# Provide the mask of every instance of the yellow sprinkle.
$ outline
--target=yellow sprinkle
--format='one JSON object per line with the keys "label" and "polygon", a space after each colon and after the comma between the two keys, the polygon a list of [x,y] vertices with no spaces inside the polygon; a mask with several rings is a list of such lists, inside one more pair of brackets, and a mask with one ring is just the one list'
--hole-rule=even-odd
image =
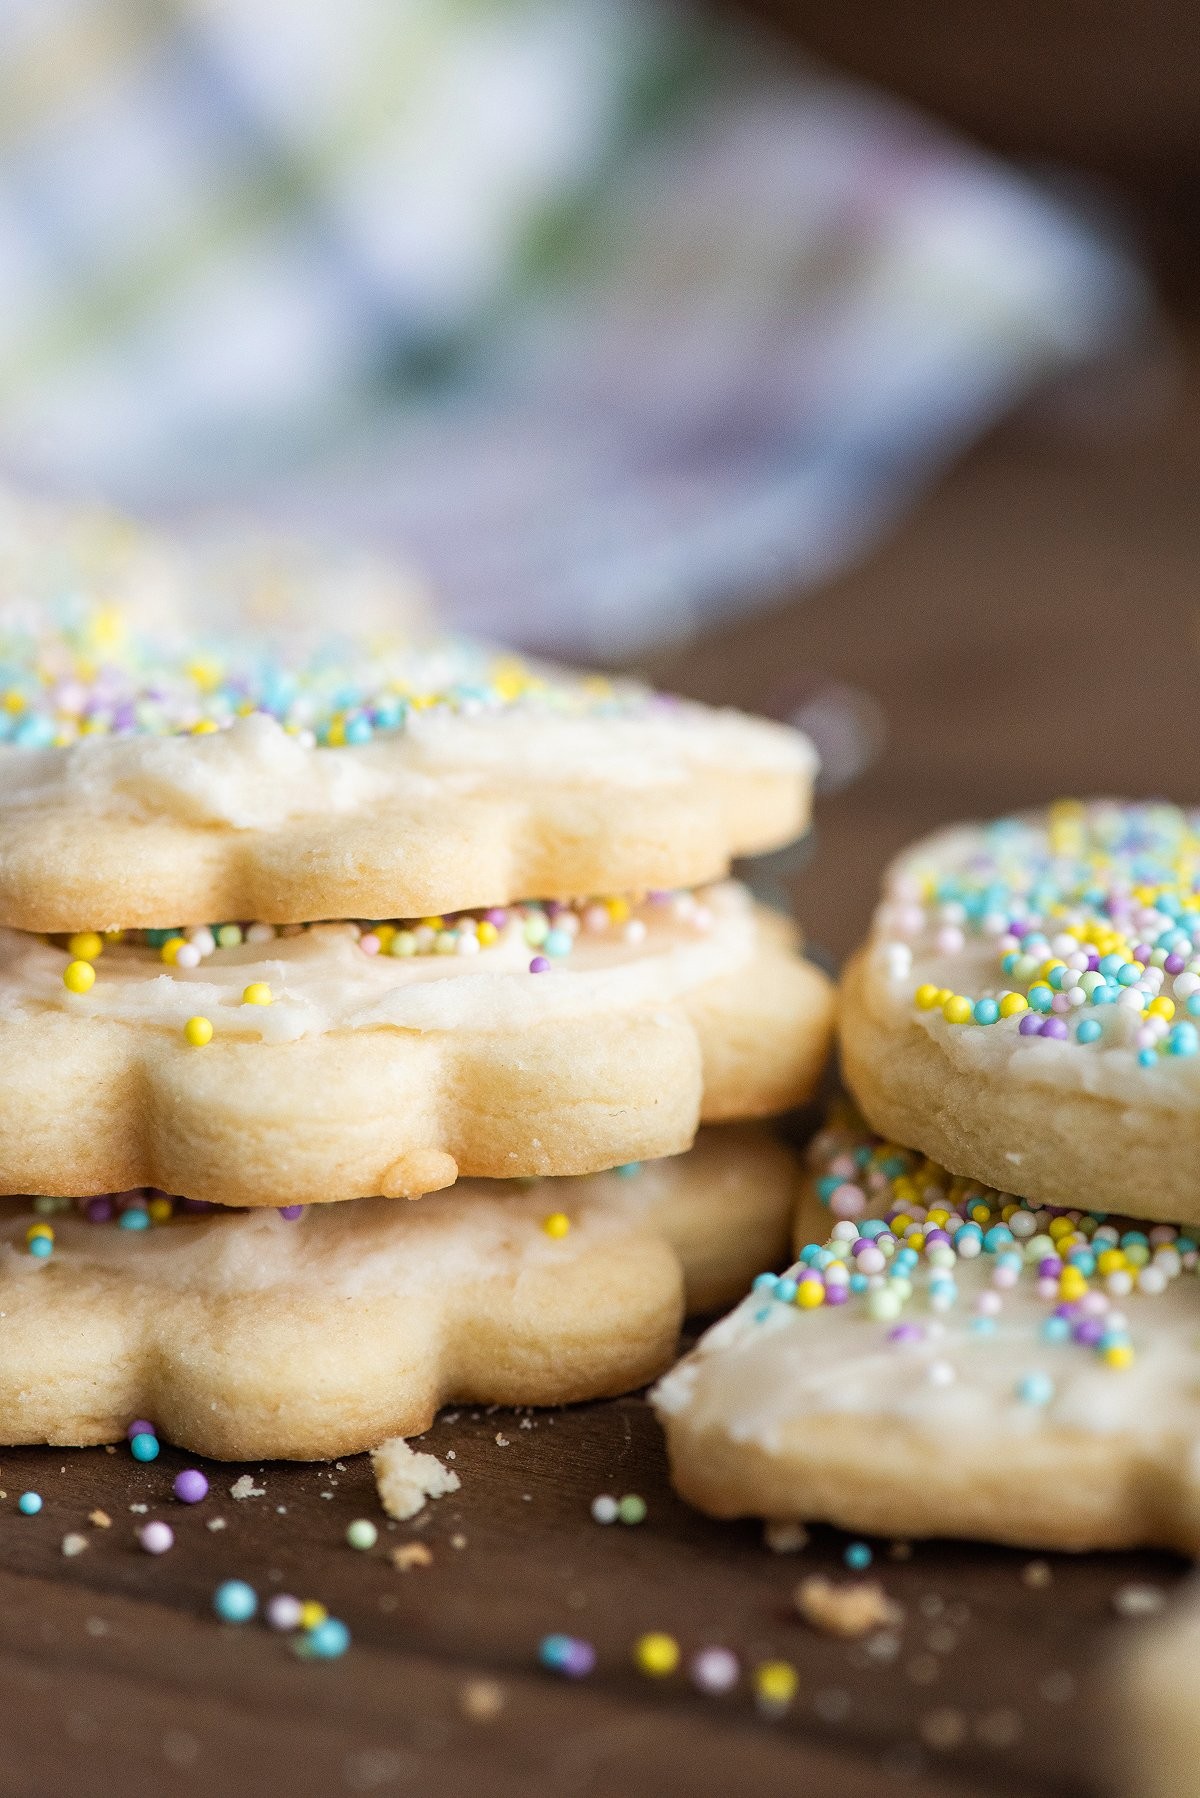
{"label": "yellow sprinkle", "polygon": [[635,1644],[634,1655],[635,1662],[641,1671],[651,1677],[666,1677],[673,1673],[678,1665],[680,1657],[679,1645],[672,1636],[661,1632],[651,1632],[640,1636]]}
{"label": "yellow sprinkle", "polygon": [[92,987],[96,978],[95,970],[90,962],[83,960],[75,960],[68,964],[63,974],[63,982],[69,991],[79,994],[86,994]]}
{"label": "yellow sprinkle", "polygon": [[268,1006],[273,1003],[273,996],[269,984],[265,982],[253,982],[244,989],[242,997],[242,1002],[249,1005]]}
{"label": "yellow sprinkle", "polygon": [[174,1207],[170,1198],[160,1194],[150,1200],[147,1207],[148,1214],[154,1223],[166,1223],[173,1215]]}
{"label": "yellow sprinkle", "polygon": [[300,1617],[300,1627],[305,1630],[311,1630],[327,1620],[328,1614],[326,1607],[318,1601],[311,1600],[302,1602]]}
{"label": "yellow sprinkle", "polygon": [[1132,1347],[1128,1344],[1118,1343],[1111,1345],[1103,1351],[1103,1359],[1107,1365],[1116,1369],[1123,1369],[1131,1365],[1134,1358]]}
{"label": "yellow sprinkle", "polygon": [[1076,1266],[1066,1266],[1059,1277],[1058,1290],[1060,1299],[1069,1302],[1082,1298],[1088,1289],[1087,1279]]}
{"label": "yellow sprinkle", "polygon": [[544,1218],[542,1224],[542,1228],[548,1236],[557,1239],[563,1238],[570,1230],[570,1220],[566,1213],[560,1212],[555,1212]]}
{"label": "yellow sprinkle", "polygon": [[480,921],[477,926],[477,936],[481,946],[488,947],[492,945],[498,940],[499,932],[496,926],[487,919]]}
{"label": "yellow sprinkle", "polygon": [[1101,1276],[1105,1277],[1112,1273],[1124,1270],[1127,1265],[1126,1256],[1120,1249],[1112,1248],[1101,1252],[1097,1259],[1097,1271]]}
{"label": "yellow sprinkle", "polygon": [[97,932],[79,932],[68,938],[67,950],[73,958],[93,963],[102,953],[104,948],[104,940]]}
{"label": "yellow sprinkle", "polygon": [[386,948],[396,933],[396,926],[392,924],[382,923],[374,926],[374,933],[379,941],[382,948]]}
{"label": "yellow sprinkle", "polygon": [[628,921],[631,909],[628,900],[620,896],[608,898],[604,903],[611,922],[619,924]]}
{"label": "yellow sprinkle", "polygon": [[345,725],[343,720],[339,718],[334,720],[329,727],[327,735],[327,742],[329,746],[338,747],[345,745]]}
{"label": "yellow sprinkle", "polygon": [[1028,1002],[1024,995],[1014,992],[1006,995],[1000,1002],[999,1008],[1001,1017],[1007,1018],[1028,1010]]}
{"label": "yellow sprinkle", "polygon": [[162,961],[169,965],[174,965],[180,948],[184,946],[185,939],[177,935],[167,939],[161,946],[160,953]]}
{"label": "yellow sprinkle", "polygon": [[443,931],[445,927],[445,919],[440,916],[431,916],[419,920],[418,928],[425,928],[437,932]]}
{"label": "yellow sprinkle", "polygon": [[216,733],[218,726],[212,719],[200,719],[192,728],[192,734],[199,735]]}
{"label": "yellow sprinkle", "polygon": [[1056,1243],[1061,1238],[1070,1234],[1072,1230],[1071,1220],[1060,1216],[1051,1220],[1047,1232]]}
{"label": "yellow sprinkle", "polygon": [[16,714],[23,710],[26,703],[23,695],[15,689],[11,689],[5,693],[3,700],[4,709],[11,714]]}
{"label": "yellow sprinkle", "polygon": [[1168,1021],[1175,1015],[1175,1006],[1173,1001],[1164,994],[1153,999],[1147,1007],[1147,1011],[1149,1015],[1159,1016]]}
{"label": "yellow sprinkle", "polygon": [[187,1021],[184,1028],[184,1034],[187,1041],[192,1047],[199,1047],[206,1046],[213,1038],[213,1025],[207,1017],[201,1016],[195,1016]]}
{"label": "yellow sprinkle", "polygon": [[961,995],[953,995],[942,1005],[942,1013],[947,1022],[956,1025],[966,1024],[973,1017],[973,1006],[969,999]]}
{"label": "yellow sprinkle", "polygon": [[821,1281],[812,1279],[803,1279],[796,1288],[795,1305],[805,1309],[817,1308],[824,1303],[825,1295],[824,1285]]}
{"label": "yellow sprinkle", "polygon": [[755,1670],[754,1683],[758,1697],[765,1704],[773,1708],[786,1706],[793,1700],[798,1686],[798,1678],[795,1670],[789,1663],[781,1661],[764,1662]]}
{"label": "yellow sprinkle", "polygon": [[36,1223],[27,1229],[25,1238],[28,1243],[36,1239],[42,1238],[54,1242],[54,1229],[46,1223]]}

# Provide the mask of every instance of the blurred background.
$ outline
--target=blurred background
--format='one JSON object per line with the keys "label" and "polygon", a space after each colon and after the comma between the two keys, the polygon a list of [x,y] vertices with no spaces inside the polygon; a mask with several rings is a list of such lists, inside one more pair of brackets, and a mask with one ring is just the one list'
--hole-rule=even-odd
{"label": "blurred background", "polygon": [[[1190,723],[1197,650],[1195,264],[1199,23],[1177,2],[921,0],[768,0],[746,7],[610,0],[0,0],[0,472],[14,492],[68,503],[83,566],[102,536],[108,584],[164,581],[173,551],[133,563],[78,504],[110,503],[209,548],[182,581],[203,622],[227,623],[244,609],[404,615],[426,603],[450,623],[550,653],[632,666],[690,692],[799,719],[825,756],[827,872],[805,897],[817,934],[839,950],[859,931],[881,856],[925,823],[1077,789],[1196,795]],[[62,584],[62,517],[19,499],[0,517],[0,567],[7,586]],[[239,543],[245,528],[328,545],[328,563],[255,550],[249,583],[211,543]],[[377,553],[370,578],[339,563],[339,544]]]}

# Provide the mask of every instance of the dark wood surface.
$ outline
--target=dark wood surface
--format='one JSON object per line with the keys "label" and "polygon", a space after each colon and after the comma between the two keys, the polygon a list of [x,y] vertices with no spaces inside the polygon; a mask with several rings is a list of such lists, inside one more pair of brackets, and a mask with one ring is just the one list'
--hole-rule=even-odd
{"label": "dark wood surface", "polygon": [[[350,1519],[379,1516],[368,1465],[257,1468],[265,1495],[234,1502],[227,1489],[242,1469],[211,1467],[214,1495],[193,1510],[169,1501],[177,1453],[140,1467],[125,1452],[0,1451],[0,1793],[28,1795],[468,1793],[627,1798],[782,1793],[834,1798],[1096,1798],[1107,1759],[1096,1673],[1117,1622],[1113,1597],[1134,1581],[1170,1587],[1183,1565],[1165,1556],[1047,1557],[1049,1583],[1028,1584],[1030,1554],[951,1544],[917,1545],[906,1561],[876,1543],[878,1573],[906,1614],[887,1658],[816,1635],[795,1617],[788,1595],[803,1571],[839,1569],[845,1540],[822,1530],[798,1557],[770,1554],[752,1525],[716,1526],[671,1497],[657,1428],[635,1397],[554,1415],[458,1412],[435,1424],[429,1446],[454,1453],[463,1488],[361,1555],[343,1541]],[[800,911],[815,940],[839,956],[862,934],[883,860],[919,829],[960,816],[999,811],[1070,789],[1200,797],[1195,729],[1200,621],[1195,534],[1200,417],[1186,369],[1178,404],[1164,419],[1075,415],[1010,426],[951,476],[871,562],[827,591],[660,659],[655,672],[704,697],[779,708],[842,682],[873,696],[887,721],[887,748],[863,778],[821,804],[814,854],[795,882]],[[725,1698],[701,1697],[682,1675],[654,1684],[631,1669],[630,1644],[646,1628],[670,1631],[687,1651],[722,1642],[750,1665],[777,1656],[796,1665],[800,1690],[786,1717],[761,1717],[745,1685]],[[321,1600],[353,1630],[353,1647],[340,1663],[302,1663],[263,1625],[218,1625],[209,1608],[214,1586],[231,1576]],[[598,1647],[597,1671],[573,1685],[538,1671],[536,1644],[550,1630],[586,1636]],[[598,1527],[588,1509],[598,1492],[642,1494],[649,1514],[639,1527]],[[158,1560],[138,1549],[135,1526],[159,1514],[176,1527],[176,1547]],[[384,1551],[413,1537],[429,1545],[433,1564],[401,1574]],[[499,1689],[499,1714],[476,1721],[481,1681]],[[17,1515],[15,1497],[29,1487],[45,1497],[39,1517]],[[65,1558],[61,1540],[73,1530],[88,1537],[84,1553]]]}

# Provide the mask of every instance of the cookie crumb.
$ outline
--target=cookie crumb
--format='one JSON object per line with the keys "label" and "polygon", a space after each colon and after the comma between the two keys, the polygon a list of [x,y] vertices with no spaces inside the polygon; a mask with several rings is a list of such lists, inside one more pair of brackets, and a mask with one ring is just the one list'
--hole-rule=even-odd
{"label": "cookie crumb", "polygon": [[1164,1608],[1167,1596],[1161,1589],[1147,1584],[1131,1583],[1121,1587],[1114,1593],[1112,1601],[1114,1610],[1121,1616],[1136,1618],[1154,1615]]}
{"label": "cookie crumb", "polygon": [[414,1452],[403,1437],[388,1439],[372,1452],[371,1459],[380,1500],[385,1510],[398,1521],[406,1521],[422,1509],[428,1498],[436,1498],[459,1489],[460,1481],[456,1473],[449,1470],[432,1454]]}
{"label": "cookie crumb", "polygon": [[466,1683],[460,1691],[459,1704],[463,1715],[472,1722],[481,1723],[491,1722],[499,1716],[504,1706],[504,1691],[496,1681],[485,1679],[475,1679]]}
{"label": "cookie crumb", "polygon": [[467,1538],[462,1533],[456,1533],[450,1539],[450,1546],[456,1550],[462,1550],[466,1548],[467,1544]]}
{"label": "cookie crumb", "polygon": [[223,1517],[217,1516],[207,1520],[206,1527],[211,1531],[218,1531],[223,1530],[226,1526],[226,1521]]}
{"label": "cookie crumb", "polygon": [[61,1553],[68,1558],[74,1557],[85,1551],[88,1546],[88,1541],[85,1536],[77,1532],[71,1532],[64,1536],[61,1546]]}
{"label": "cookie crumb", "polygon": [[134,1502],[129,1504],[129,1509],[131,1513],[140,1515],[146,1514],[149,1508],[147,1504],[143,1503]]}
{"label": "cookie crumb", "polygon": [[510,1445],[509,1440],[499,1431],[494,1438],[497,1447],[504,1448]]}
{"label": "cookie crumb", "polygon": [[790,1554],[801,1552],[809,1543],[809,1533],[799,1522],[767,1522],[764,1527],[764,1544],[772,1552],[778,1554]]}
{"label": "cookie crumb", "polygon": [[265,1495],[265,1487],[255,1485],[253,1477],[247,1473],[239,1477],[230,1488],[230,1494],[236,1501]]}
{"label": "cookie crumb", "polygon": [[109,1515],[101,1509],[96,1509],[89,1513],[88,1521],[95,1527],[107,1529],[111,1527],[112,1521]]}
{"label": "cookie crumb", "polygon": [[417,1567],[426,1567],[433,1563],[433,1555],[427,1546],[418,1542],[410,1542],[392,1549],[389,1557],[392,1563],[398,1570],[405,1572]]}
{"label": "cookie crumb", "polygon": [[1021,1573],[1022,1584],[1032,1589],[1043,1589],[1052,1583],[1053,1573],[1049,1563],[1043,1560],[1035,1560],[1026,1564]]}
{"label": "cookie crumb", "polygon": [[900,1621],[903,1613],[877,1582],[860,1582],[840,1585],[821,1575],[813,1575],[800,1582],[792,1596],[798,1613],[815,1628],[827,1634],[853,1639]]}

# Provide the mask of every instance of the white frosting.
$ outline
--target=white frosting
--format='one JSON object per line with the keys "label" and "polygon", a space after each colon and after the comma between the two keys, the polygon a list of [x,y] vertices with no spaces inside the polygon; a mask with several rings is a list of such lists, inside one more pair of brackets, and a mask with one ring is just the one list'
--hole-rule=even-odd
{"label": "white frosting", "polygon": [[[922,1287],[905,1308],[902,1321],[924,1325],[926,1339],[914,1345],[889,1342],[890,1323],[871,1320],[857,1295],[843,1305],[806,1311],[755,1292],[705,1334],[694,1351],[655,1387],[653,1402],[663,1415],[686,1415],[690,1430],[719,1429],[731,1439],[778,1452],[784,1435],[811,1420],[841,1416],[902,1422],[929,1440],[931,1453],[953,1457],[957,1446],[968,1440],[993,1442],[1001,1455],[1006,1441],[1040,1440],[1052,1466],[1054,1444],[1067,1431],[1098,1437],[1130,1436],[1148,1445],[1191,1438],[1200,1445],[1200,1279],[1184,1274],[1156,1297],[1135,1292],[1120,1301],[1136,1356],[1131,1366],[1110,1369],[1092,1349],[1073,1342],[1052,1345],[1041,1338],[1041,1328],[1052,1307],[1026,1282],[1004,1293],[994,1335],[978,1335],[971,1330],[975,1299],[991,1288],[992,1258],[956,1263],[957,1303],[946,1313],[932,1310]],[[1048,1405],[1033,1405],[1017,1397],[1018,1383],[1030,1374],[1048,1375],[1055,1389]]]}
{"label": "white frosting", "polygon": [[627,789],[670,788],[730,768],[742,774],[813,774],[816,756],[806,738],[786,728],[732,712],[681,704],[645,715],[606,717],[515,709],[481,714],[413,713],[404,730],[362,746],[307,747],[267,714],[253,714],[209,735],[87,737],[63,749],[0,748],[0,807],[9,810],[34,807],[133,818],[164,817],[187,825],[269,828],[310,815],[364,811],[380,804],[512,789],[546,781]]}
{"label": "white frosting", "polygon": [[[0,1200],[0,1279],[35,1279],[51,1269],[55,1279],[102,1270],[166,1291],[253,1293],[275,1288],[348,1297],[415,1292],[433,1283],[463,1285],[486,1278],[513,1279],[531,1268],[562,1265],[614,1234],[652,1227],[696,1170],[691,1155],[646,1164],[628,1176],[614,1172],[569,1179],[510,1182],[467,1181],[412,1205],[393,1200],[363,1198],[348,1204],[308,1207],[299,1219],[286,1220],[270,1209],[181,1217],[136,1233],[60,1211],[51,1220],[56,1238],[52,1260],[41,1262],[27,1252],[24,1235],[33,1218],[27,1201]],[[565,1238],[553,1238],[541,1227],[548,1213],[562,1210],[572,1224]]]}
{"label": "white frosting", "polygon": [[[166,966],[154,949],[130,943],[110,944],[96,964],[96,982],[87,994],[71,994],[62,983],[69,952],[36,936],[0,928],[0,1021],[58,1009],[81,1019],[106,1018],[150,1028],[177,1030],[192,1016],[208,1016],[217,1035],[277,1043],[336,1030],[395,1028],[418,1031],[467,1029],[516,1031],[544,1020],[643,1005],[664,1005],[747,964],[756,950],[757,928],[753,904],[745,888],[729,881],[704,892],[711,923],[703,931],[667,906],[645,908],[646,933],[639,943],[626,942],[617,931],[595,936],[581,930],[570,956],[539,975],[527,971],[534,955],[515,916],[494,945],[471,955],[367,956],[346,924],[319,924],[293,937],[216,952],[192,970]],[[268,1007],[242,1003],[243,990],[256,981],[269,984],[274,1000]]]}
{"label": "white frosting", "polygon": [[[1019,1014],[985,1026],[950,1024],[938,1008],[917,1008],[913,996],[923,983],[977,1000],[1000,997],[1015,986],[1002,975],[1000,940],[967,932],[960,947],[948,950],[938,944],[943,925],[935,904],[922,904],[914,897],[929,880],[971,869],[985,849],[986,835],[982,828],[958,827],[934,835],[900,857],[889,869],[869,940],[864,998],[868,1011],[884,1026],[895,1031],[915,1025],[925,1032],[958,1070],[981,1082],[1001,1078],[1035,1087],[1068,1090],[1170,1111],[1190,1109],[1200,1102],[1200,1056],[1178,1057],[1162,1053],[1152,1067],[1138,1064],[1135,1038],[1144,1016],[1116,1004],[1061,1013],[1070,1033],[1066,1040],[1021,1034]],[[1074,1040],[1075,1029],[1083,1015],[1102,1019],[1103,1038],[1085,1046]],[[1031,835],[1044,836],[1039,818],[1022,821]],[[1150,990],[1170,996],[1173,982],[1169,979]],[[1177,1001],[1177,1019],[1187,1015]]]}

